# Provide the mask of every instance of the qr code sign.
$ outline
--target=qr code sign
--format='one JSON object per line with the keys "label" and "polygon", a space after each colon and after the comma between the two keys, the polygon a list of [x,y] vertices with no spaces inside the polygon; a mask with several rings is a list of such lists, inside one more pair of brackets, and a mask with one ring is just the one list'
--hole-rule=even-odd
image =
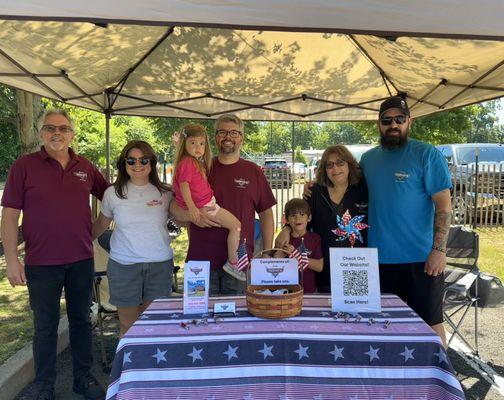
{"label": "qr code sign", "polygon": [[368,270],[343,270],[343,292],[344,296],[364,296],[368,295],[368,290],[369,286],[368,279]]}

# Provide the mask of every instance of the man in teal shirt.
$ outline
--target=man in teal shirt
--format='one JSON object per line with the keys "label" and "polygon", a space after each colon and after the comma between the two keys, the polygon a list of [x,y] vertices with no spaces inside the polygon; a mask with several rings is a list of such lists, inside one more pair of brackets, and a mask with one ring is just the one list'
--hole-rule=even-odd
{"label": "man in teal shirt", "polygon": [[361,163],[368,187],[369,195],[368,219],[370,227],[368,233],[368,246],[378,248],[380,268],[380,283],[382,292],[397,294],[401,298],[438,333],[444,344],[446,343],[443,325],[442,302],[446,261],[446,245],[451,219],[451,200],[450,196],[451,180],[447,164],[440,152],[431,145],[407,137],[413,121],[406,101],[397,95],[382,102],[379,113],[378,126],[380,134],[380,146],[370,150],[363,155]]}

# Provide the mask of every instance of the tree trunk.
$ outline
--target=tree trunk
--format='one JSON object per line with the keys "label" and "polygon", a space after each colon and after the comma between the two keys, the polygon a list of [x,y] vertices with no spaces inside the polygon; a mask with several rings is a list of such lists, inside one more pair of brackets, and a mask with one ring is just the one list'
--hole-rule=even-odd
{"label": "tree trunk", "polygon": [[36,151],[40,148],[40,138],[36,124],[43,110],[43,106],[40,97],[20,90],[16,90],[17,116],[17,126],[20,140],[21,150],[21,154],[27,154]]}

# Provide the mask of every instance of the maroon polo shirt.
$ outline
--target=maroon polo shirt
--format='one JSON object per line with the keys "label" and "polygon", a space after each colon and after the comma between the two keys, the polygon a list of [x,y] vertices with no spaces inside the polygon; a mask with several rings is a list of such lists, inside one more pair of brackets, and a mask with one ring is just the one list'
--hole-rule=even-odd
{"label": "maroon polo shirt", "polygon": [[[274,206],[276,202],[268,182],[261,169],[257,164],[241,159],[233,164],[222,164],[214,157],[212,168],[208,178],[218,204],[232,213],[242,223],[241,239],[246,238],[248,256],[253,256],[255,213],[260,213]],[[227,259],[227,239],[228,231],[223,228],[200,228],[192,223],[190,230],[190,239],[187,260],[197,260],[210,261],[212,269],[222,268]]]}
{"label": "maroon polo shirt", "polygon": [[93,251],[91,231],[91,212],[89,195],[92,194],[101,200],[108,183],[90,161],[83,157],[77,155],[69,148],[70,160],[64,171],[59,162],[49,156],[43,146],[40,151],[26,155],[15,161],[9,172],[2,199],[2,206],[22,210],[23,214],[22,230],[25,241],[25,265],[57,265],[66,264],[93,257]]}
{"label": "maroon polo shirt", "polygon": [[[320,236],[316,233],[308,231],[301,237],[296,238],[291,236],[289,243],[295,247],[295,248],[299,248],[303,240],[305,246],[307,250],[307,254],[308,258],[317,259],[322,259],[323,257],[321,246],[321,240]],[[308,268],[303,271],[303,285],[304,293],[314,293],[316,290],[315,276],[316,272]]]}

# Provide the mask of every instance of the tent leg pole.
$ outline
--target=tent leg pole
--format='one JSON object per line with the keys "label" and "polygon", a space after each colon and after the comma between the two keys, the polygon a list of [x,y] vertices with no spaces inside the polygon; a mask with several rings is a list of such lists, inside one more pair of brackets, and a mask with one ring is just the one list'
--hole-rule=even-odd
{"label": "tent leg pole", "polygon": [[105,172],[107,181],[111,181],[110,160],[110,120],[111,116],[110,112],[106,112],[105,114],[106,130],[106,142],[105,147],[106,145],[105,153],[106,151],[106,167]]}

